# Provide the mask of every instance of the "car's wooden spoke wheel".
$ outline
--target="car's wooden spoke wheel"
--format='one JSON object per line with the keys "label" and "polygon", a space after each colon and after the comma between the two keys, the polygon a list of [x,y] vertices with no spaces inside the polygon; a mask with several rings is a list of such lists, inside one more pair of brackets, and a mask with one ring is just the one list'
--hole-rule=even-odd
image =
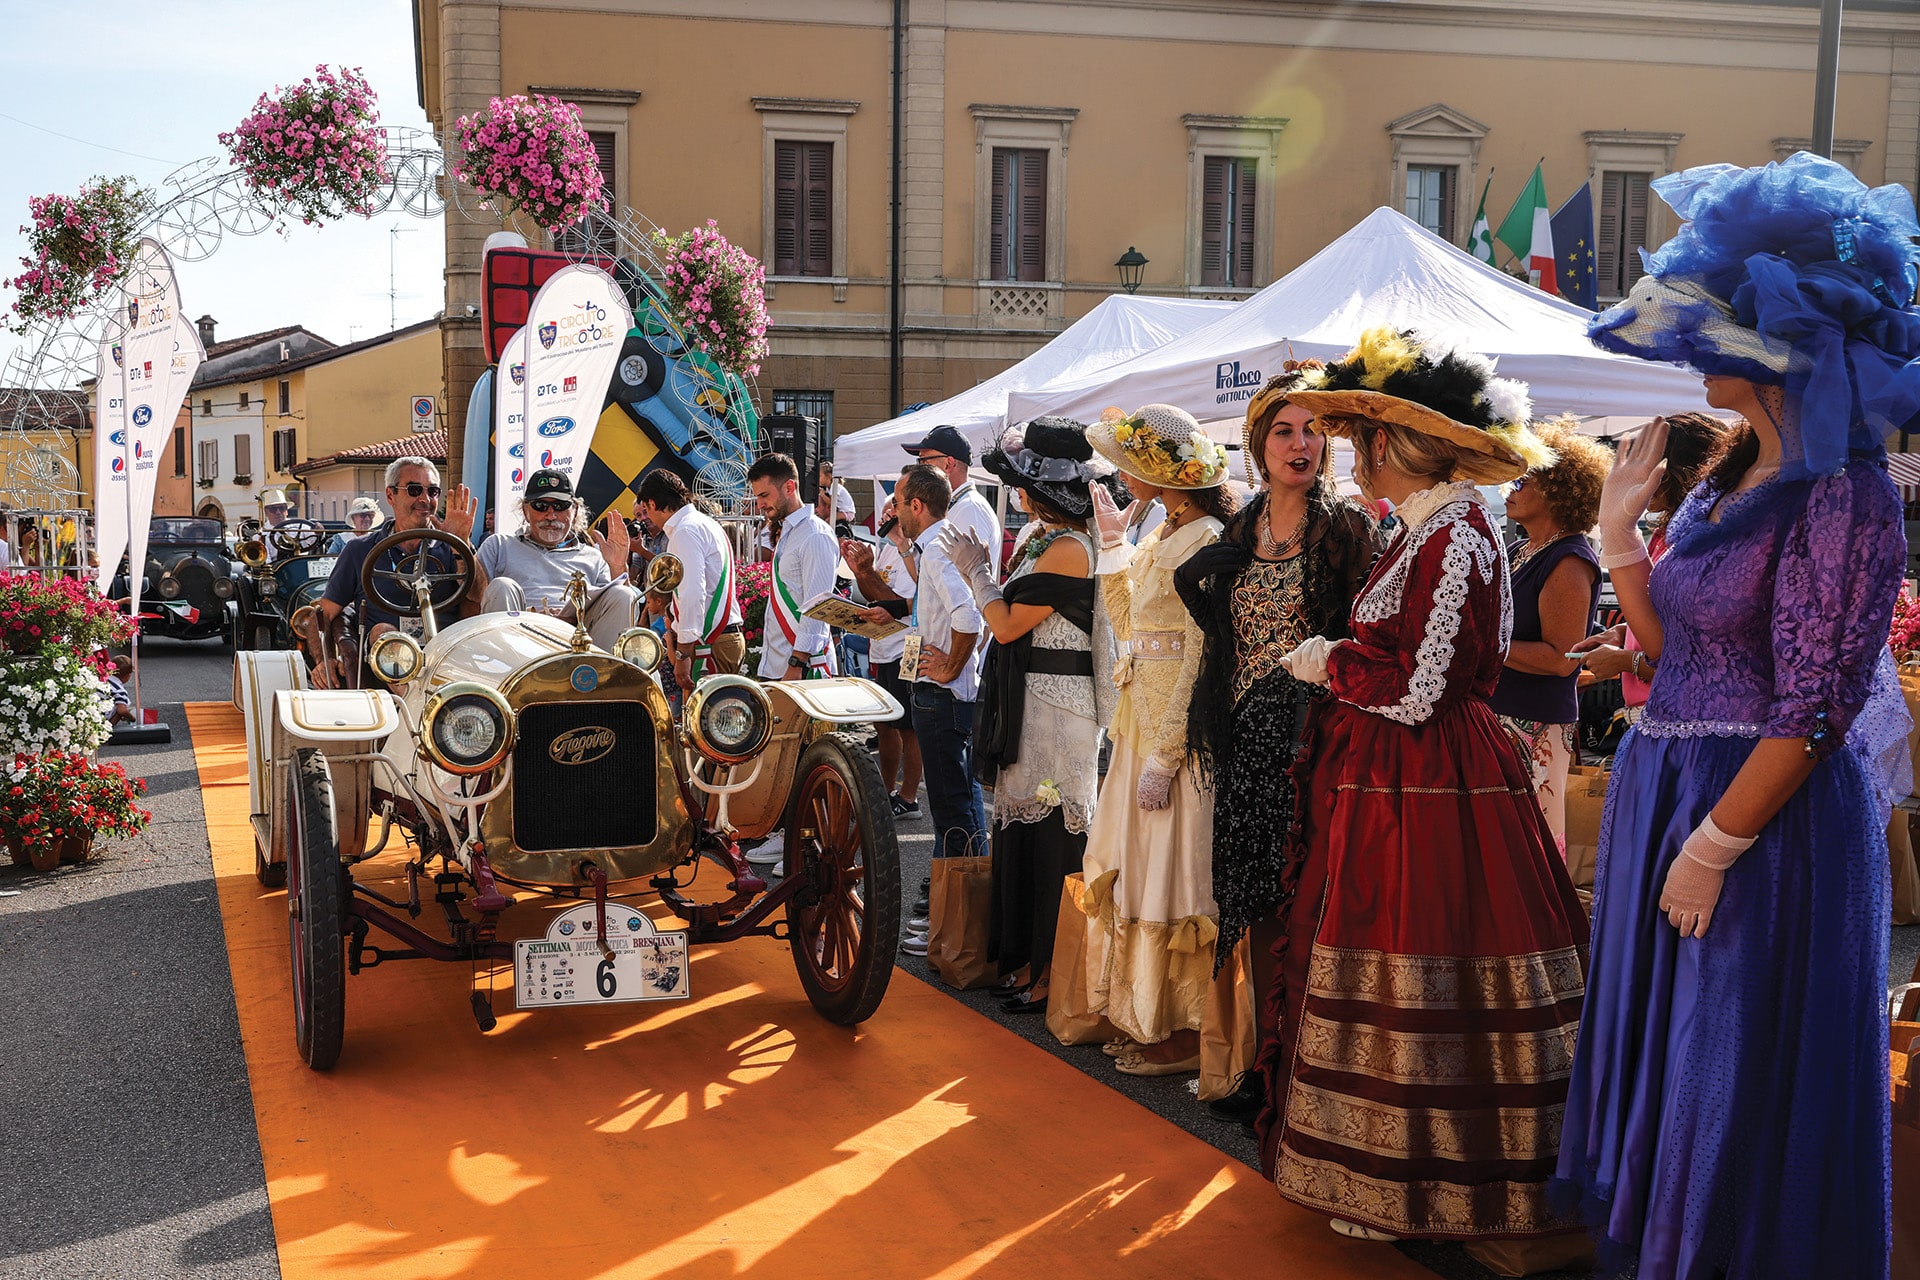
{"label": "car's wooden spoke wheel", "polygon": [[296,1042],[301,1056],[316,1071],[330,1069],[338,1059],[344,1034],[345,944],[343,921],[347,878],[340,860],[330,767],[323,751],[305,747],[294,754],[288,788],[290,816],[287,869],[289,930]]}
{"label": "car's wooden spoke wheel", "polygon": [[803,886],[787,907],[790,939],[799,976],[811,1002],[826,1019],[848,1026],[872,1015],[885,994],[900,937],[899,855],[892,814],[874,760],[844,735],[832,734],[815,741],[801,757],[786,838],[788,875],[800,878]]}

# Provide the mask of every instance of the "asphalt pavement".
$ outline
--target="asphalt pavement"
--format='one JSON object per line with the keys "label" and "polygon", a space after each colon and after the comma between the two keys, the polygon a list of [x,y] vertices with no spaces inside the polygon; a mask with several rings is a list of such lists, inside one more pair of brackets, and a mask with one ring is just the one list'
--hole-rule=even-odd
{"label": "asphalt pavement", "polygon": [[[167,1277],[277,1277],[279,1272],[189,732],[180,702],[226,700],[231,692],[231,654],[218,644],[153,641],[143,646],[142,691],[173,729],[170,745],[106,750],[148,781],[154,823],[140,839],[117,844],[90,863],[43,873],[0,865],[0,1013],[0,1181],[0,1280],[64,1276],[157,1280]],[[923,959],[901,956],[894,981],[924,981],[1236,1159],[1254,1165],[1255,1147],[1236,1125],[1214,1121],[1183,1079],[1121,1076],[1096,1045],[1059,1046],[1037,1016],[1006,1014],[986,991],[951,992]],[[903,891],[909,908],[932,857],[932,829],[925,815],[899,823]],[[1452,1245],[1401,1245],[1401,1250],[1441,1276],[1465,1280],[1491,1276]],[[1894,929],[1889,981],[1906,981],[1920,952],[1920,926]]]}

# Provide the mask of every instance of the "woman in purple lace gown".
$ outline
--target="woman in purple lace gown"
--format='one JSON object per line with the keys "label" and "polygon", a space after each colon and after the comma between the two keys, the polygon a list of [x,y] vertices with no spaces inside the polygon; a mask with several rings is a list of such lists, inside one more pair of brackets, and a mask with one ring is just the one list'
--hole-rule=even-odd
{"label": "woman in purple lace gown", "polygon": [[[1660,193],[1692,222],[1645,288],[1595,322],[1595,341],[1612,349],[1688,362],[1704,372],[1709,403],[1747,418],[1732,451],[1670,519],[1667,553],[1651,572],[1635,525],[1660,481],[1665,425],[1656,421],[1620,457],[1602,500],[1603,549],[1630,626],[1659,666],[1644,715],[1620,747],[1602,826],[1587,997],[1562,1136],[1559,1189],[1577,1194],[1601,1237],[1603,1263],[1637,1266],[1639,1280],[1740,1280],[1886,1277],[1889,1245],[1889,1084],[1884,996],[1890,908],[1877,748],[1905,721],[1904,708],[1886,703],[1886,633],[1906,554],[1899,503],[1878,451],[1879,428],[1911,422],[1920,327],[1887,299],[1912,297],[1911,200],[1884,240],[1890,256],[1856,269],[1833,261],[1832,229],[1867,189],[1803,155],[1783,166],[1682,175]],[[1792,287],[1769,293],[1765,244],[1748,249],[1715,215],[1756,201],[1775,216],[1811,183],[1830,183],[1837,210],[1814,209],[1828,240],[1799,246],[1775,224],[1767,232],[1794,279],[1834,267],[1858,313],[1835,318]],[[1873,312],[1893,316],[1891,352],[1865,343],[1847,322]],[[1760,280],[1744,297],[1709,270],[1718,261]],[[1847,383],[1872,358],[1887,374],[1860,396]],[[1838,405],[1809,387],[1838,358]]]}

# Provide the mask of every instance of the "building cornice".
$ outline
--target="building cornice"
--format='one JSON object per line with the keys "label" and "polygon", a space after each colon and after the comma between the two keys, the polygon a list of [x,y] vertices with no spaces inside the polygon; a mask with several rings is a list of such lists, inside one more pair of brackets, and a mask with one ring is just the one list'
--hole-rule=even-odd
{"label": "building cornice", "polygon": [[857,112],[861,104],[858,100],[846,100],[804,97],[771,97],[762,96],[749,99],[757,112],[849,116]]}
{"label": "building cornice", "polygon": [[528,89],[529,94],[550,96],[574,103],[589,103],[632,106],[641,101],[644,94],[640,90],[571,86],[530,85]]}

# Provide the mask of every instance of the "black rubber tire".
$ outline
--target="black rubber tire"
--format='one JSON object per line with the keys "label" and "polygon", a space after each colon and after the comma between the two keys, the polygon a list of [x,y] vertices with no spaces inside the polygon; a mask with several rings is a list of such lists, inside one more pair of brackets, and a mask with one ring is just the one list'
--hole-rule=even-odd
{"label": "black rubber tire", "polygon": [[291,764],[289,850],[289,929],[296,1042],[300,1055],[313,1070],[328,1070],[338,1061],[344,1034],[346,964],[344,920],[346,873],[339,856],[333,789],[327,756],[318,748],[298,749]]}
{"label": "black rubber tire", "polygon": [[787,875],[803,877],[809,884],[787,907],[790,943],[800,981],[816,1011],[835,1025],[855,1025],[872,1016],[883,999],[893,971],[900,930],[900,861],[893,814],[874,759],[845,734],[833,733],[814,741],[800,758],[786,830]]}

